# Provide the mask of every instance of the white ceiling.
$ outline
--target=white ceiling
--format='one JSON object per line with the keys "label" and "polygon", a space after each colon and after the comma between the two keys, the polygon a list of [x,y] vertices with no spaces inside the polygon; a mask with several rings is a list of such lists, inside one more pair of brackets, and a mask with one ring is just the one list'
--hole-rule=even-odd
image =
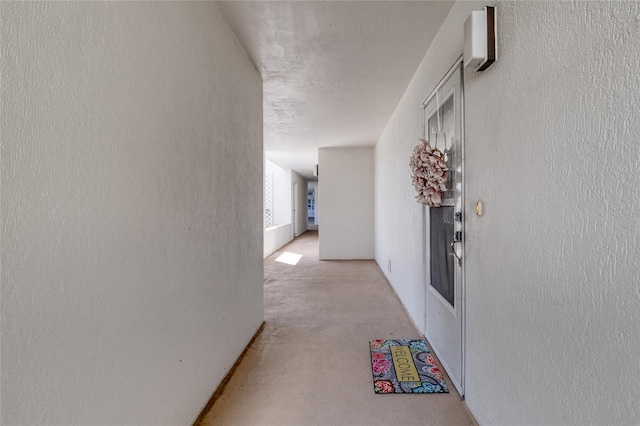
{"label": "white ceiling", "polygon": [[313,180],[312,170],[317,161],[317,148],[343,146],[373,146],[399,101],[454,2],[436,1],[305,1],[297,2],[253,1],[217,1],[222,13],[262,76],[264,84],[264,143],[267,157],[283,167],[291,169]]}

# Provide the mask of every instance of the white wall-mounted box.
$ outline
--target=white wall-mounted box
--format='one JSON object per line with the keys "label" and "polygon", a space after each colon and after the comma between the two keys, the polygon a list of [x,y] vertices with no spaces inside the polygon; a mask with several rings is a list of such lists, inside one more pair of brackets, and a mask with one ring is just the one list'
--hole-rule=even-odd
{"label": "white wall-mounted box", "polygon": [[477,11],[473,11],[466,21],[464,27],[464,66],[473,68],[477,71],[483,71],[489,67],[496,59],[496,35],[495,7],[486,6],[483,10]]}

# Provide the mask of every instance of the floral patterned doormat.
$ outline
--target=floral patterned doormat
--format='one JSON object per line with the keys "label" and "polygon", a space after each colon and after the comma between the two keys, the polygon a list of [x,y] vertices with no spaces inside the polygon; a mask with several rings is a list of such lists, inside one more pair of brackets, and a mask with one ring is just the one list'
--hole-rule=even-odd
{"label": "floral patterned doormat", "polygon": [[425,341],[400,339],[401,340],[370,340],[370,347],[374,387],[375,393],[385,394],[392,393],[449,393],[448,389],[443,376],[428,348]]}

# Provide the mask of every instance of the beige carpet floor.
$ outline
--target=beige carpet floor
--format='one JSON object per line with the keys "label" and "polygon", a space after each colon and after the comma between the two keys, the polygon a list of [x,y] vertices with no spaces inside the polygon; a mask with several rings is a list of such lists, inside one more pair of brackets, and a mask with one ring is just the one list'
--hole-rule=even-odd
{"label": "beige carpet floor", "polygon": [[[265,328],[251,346],[222,394],[202,420],[207,425],[464,425],[476,424],[449,380],[450,394],[386,395],[374,394],[368,343],[370,339],[421,338],[375,261],[318,261],[318,232],[307,232],[265,260]],[[276,262],[275,258],[286,251],[303,255],[296,266]]]}

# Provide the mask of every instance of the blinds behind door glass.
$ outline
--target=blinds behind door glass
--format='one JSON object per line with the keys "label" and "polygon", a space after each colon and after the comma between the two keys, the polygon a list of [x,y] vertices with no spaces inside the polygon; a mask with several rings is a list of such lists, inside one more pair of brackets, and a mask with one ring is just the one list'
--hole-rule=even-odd
{"label": "blinds behind door glass", "polygon": [[454,262],[456,261],[451,244],[453,240],[454,230],[454,206],[445,206],[447,207],[430,208],[430,245],[431,267],[431,286],[446,300],[454,307]]}

